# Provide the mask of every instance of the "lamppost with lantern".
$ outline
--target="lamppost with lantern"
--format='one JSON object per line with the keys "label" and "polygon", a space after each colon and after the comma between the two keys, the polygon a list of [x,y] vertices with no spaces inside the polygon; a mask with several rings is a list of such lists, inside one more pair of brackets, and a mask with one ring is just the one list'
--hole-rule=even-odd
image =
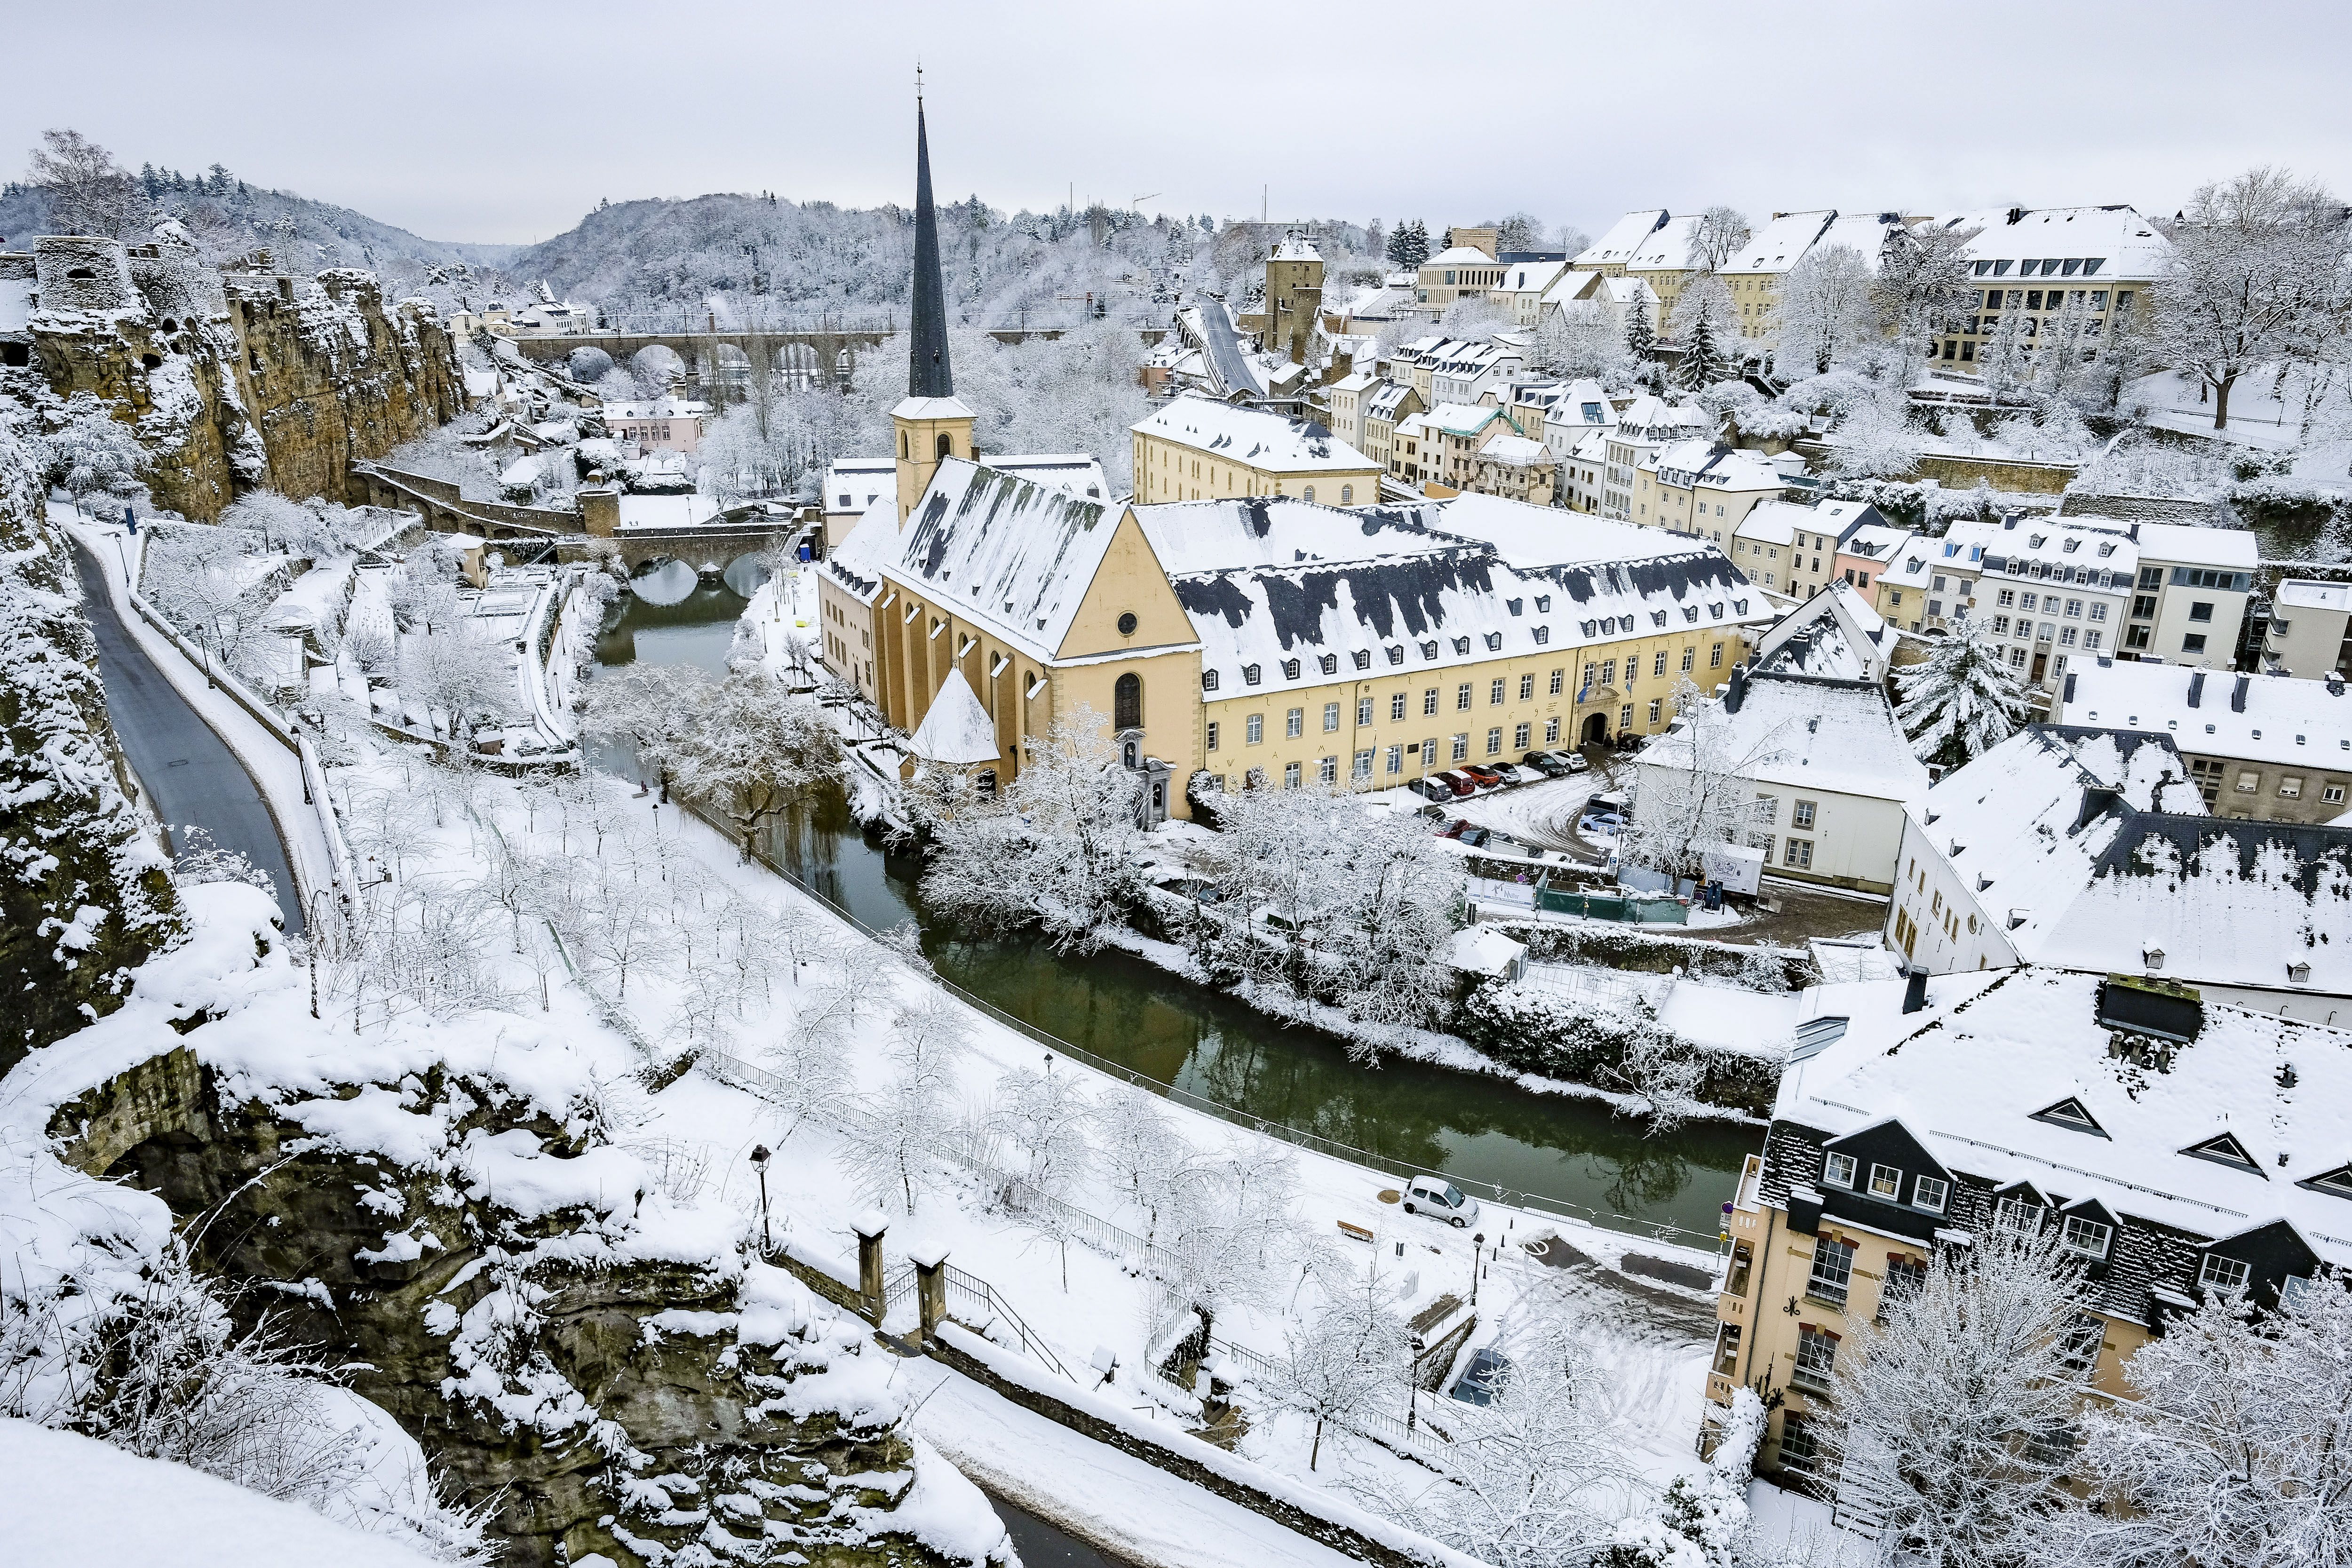
{"label": "lamppost with lantern", "polygon": [[765,1144],[757,1144],[749,1156],[759,1178],[761,1215],[763,1257],[773,1250],[769,1224],[769,1205],[765,1174],[771,1153]]}

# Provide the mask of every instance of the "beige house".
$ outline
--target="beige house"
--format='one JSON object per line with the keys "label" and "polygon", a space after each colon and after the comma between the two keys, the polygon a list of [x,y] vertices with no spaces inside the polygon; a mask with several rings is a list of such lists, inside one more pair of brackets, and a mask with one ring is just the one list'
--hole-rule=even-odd
{"label": "beige house", "polygon": [[1725,447],[1707,439],[1687,439],[1665,446],[1635,470],[1631,521],[1640,526],[1658,527],[1703,538],[1727,551],[1738,528],[1756,504],[1782,498],[1788,482],[1782,470],[1759,452]]}
{"label": "beige house", "polygon": [[1705,436],[1715,428],[1714,418],[1696,405],[1671,405],[1654,395],[1642,395],[1619,410],[1615,427],[1608,433],[1600,510],[1604,517],[1633,521],[1637,470],[1670,445]]}
{"label": "beige house", "polygon": [[2138,573],[2120,645],[2125,657],[2225,669],[2233,668],[2259,563],[2258,541],[2249,530],[2072,517],[2086,526],[2128,530],[2138,549]]}
{"label": "beige house", "polygon": [[1461,299],[1481,298],[1502,286],[1507,269],[1490,252],[1457,244],[1426,259],[1418,269],[1415,294],[1416,306],[1433,319]]}
{"label": "beige house", "polygon": [[1464,489],[1546,507],[1553,506],[1558,486],[1558,466],[1544,442],[1515,434],[1501,433],[1493,436],[1472,456]]}
{"label": "beige house", "polygon": [[1695,262],[1694,241],[1700,219],[1698,215],[1675,215],[1643,238],[1625,264],[1623,277],[1644,283],[1655,297],[1657,313],[1654,325],[1670,314],[1684,288],[1702,270]]}
{"label": "beige house", "polygon": [[1401,474],[1393,448],[1394,433],[1399,425],[1423,410],[1427,403],[1411,384],[1384,379],[1362,394],[1360,407],[1364,439],[1360,447],[1369,458],[1391,474]]}
{"label": "beige house", "polygon": [[1496,302],[1507,309],[1517,327],[1532,330],[1538,324],[1548,294],[1569,268],[1567,260],[1511,262],[1505,267],[1502,282],[1490,291]]}
{"label": "beige house", "polygon": [[1664,208],[1632,211],[1621,217],[1593,244],[1570,259],[1570,267],[1572,271],[1598,273],[1609,276],[1623,276],[1633,258],[1639,254],[1653,234],[1670,221],[1670,216]]}
{"label": "beige house", "polygon": [[2278,584],[2262,648],[2263,668],[2309,679],[2333,673],[2352,673],[2352,583],[2287,578]]}
{"label": "beige house", "polygon": [[2004,316],[2013,317],[2012,343],[2021,366],[2052,347],[2062,347],[2089,363],[2101,360],[2108,343],[2126,322],[2143,320],[2149,290],[2170,265],[2172,247],[2148,219],[2128,205],[1980,210],[1935,221],[1937,226],[1971,235],[1965,247],[1980,294],[1974,310],[1941,345],[1935,368],[1949,374],[1976,376],[2001,333]]}
{"label": "beige house", "polygon": [[1402,447],[1402,457],[1392,461],[1391,471],[1407,481],[1457,491],[1473,488],[1474,458],[1480,449],[1498,436],[1525,436],[1500,405],[1444,403],[1409,418],[1398,427],[1394,442]]}
{"label": "beige house", "polygon": [[[1837,557],[1848,538],[1863,527],[1887,528],[1874,508],[1857,501],[1822,500],[1813,503],[1774,499],[1755,504],[1734,531],[1730,551],[1736,565],[1771,592],[1787,598],[1808,599],[1841,578]],[[1873,596],[1864,591],[1861,602],[1871,605]]]}
{"label": "beige house", "polygon": [[1365,395],[1381,383],[1369,372],[1352,371],[1324,388],[1329,427],[1340,440],[1360,450],[1365,450],[1363,437],[1362,405]]}
{"label": "beige house", "polygon": [[1776,337],[1775,310],[1780,284],[1789,270],[1809,251],[1838,215],[1832,210],[1774,215],[1717,272],[1731,296],[1735,317],[1743,339],[1753,345],[1761,346]]}
{"label": "beige house", "polygon": [[1546,296],[1543,308],[1548,311],[1564,310],[1572,306],[1590,304],[1597,307],[1614,332],[1622,337],[1632,316],[1638,311],[1655,331],[1663,323],[1661,300],[1647,280],[1629,276],[1595,273],[1570,272],[1563,274]]}
{"label": "beige house", "polygon": [[1137,501],[1149,504],[1256,495],[1285,495],[1337,505],[1369,504],[1378,499],[1380,468],[1364,454],[1317,424],[1200,397],[1180,396],[1131,426]]}
{"label": "beige house", "polygon": [[2072,664],[2051,709],[2053,723],[2114,727],[2166,733],[2170,737],[2209,812],[2226,818],[2300,823],[2330,823],[2352,810],[2352,695],[2332,671],[2326,679],[2248,675],[2155,663],[2084,659]]}

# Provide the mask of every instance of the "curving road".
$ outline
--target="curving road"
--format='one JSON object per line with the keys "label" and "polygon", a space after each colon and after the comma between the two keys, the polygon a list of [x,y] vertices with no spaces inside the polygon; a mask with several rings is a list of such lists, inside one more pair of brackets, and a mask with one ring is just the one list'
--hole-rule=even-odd
{"label": "curving road", "polygon": [[184,699],[124,626],[111,602],[103,573],[87,547],[77,540],[75,552],[86,615],[95,636],[106,706],[118,740],[176,853],[186,827],[202,827],[221,848],[240,851],[272,879],[289,935],[303,931],[301,901],[272,816],[251,776],[220,737]]}

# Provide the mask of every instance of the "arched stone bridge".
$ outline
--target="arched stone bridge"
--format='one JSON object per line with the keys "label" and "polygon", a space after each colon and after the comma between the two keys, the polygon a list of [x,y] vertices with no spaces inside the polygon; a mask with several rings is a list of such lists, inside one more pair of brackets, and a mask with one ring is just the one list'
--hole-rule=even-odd
{"label": "arched stone bridge", "polygon": [[579,348],[599,348],[619,362],[651,345],[667,348],[685,361],[698,391],[722,381],[720,350],[730,351],[753,371],[771,370],[804,385],[823,384],[829,368],[834,385],[848,385],[859,351],[877,346],[887,335],[879,331],[823,329],[815,331],[614,331],[564,334],[517,335],[510,340],[526,357],[541,363],[559,362]]}

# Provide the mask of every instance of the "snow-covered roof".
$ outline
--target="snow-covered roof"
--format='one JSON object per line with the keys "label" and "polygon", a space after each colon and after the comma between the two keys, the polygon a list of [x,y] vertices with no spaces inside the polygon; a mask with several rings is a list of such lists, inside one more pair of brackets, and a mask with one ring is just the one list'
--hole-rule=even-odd
{"label": "snow-covered roof", "polygon": [[1904,227],[1899,216],[1892,214],[1870,213],[1842,215],[1833,219],[1816,239],[1815,247],[1843,246],[1856,252],[1870,273],[1877,273],[1887,237]]}
{"label": "snow-covered roof", "polygon": [[1507,268],[1502,289],[1517,293],[1547,290],[1570,264],[1564,260],[1549,261],[1517,263]]}
{"label": "snow-covered roof", "polygon": [[1433,268],[1497,265],[1496,258],[1475,247],[1455,245],[1431,257],[1422,264],[1423,270]]}
{"label": "snow-covered roof", "polygon": [[1465,542],[1455,533],[1436,531],[1421,519],[1380,509],[1349,510],[1285,498],[1250,497],[1138,506],[1134,512],[1163,568],[1171,576],[1250,567],[1276,567],[1318,562],[1357,561],[1439,552],[1457,548]]}
{"label": "snow-covered roof", "polygon": [[1758,639],[1752,667],[1755,671],[1812,675],[1849,680],[1882,680],[1888,670],[1895,640],[1885,620],[1852,585],[1838,580],[1824,586]]}
{"label": "snow-covered roof", "polygon": [[[1760,671],[1734,681],[1731,691],[1708,705],[1704,721],[1723,737],[1719,754],[1729,759],[1755,758],[1738,774],[1762,784],[1910,803],[1927,798],[1929,778],[1897,721],[1887,696],[1879,682]],[[1691,721],[1685,720],[1650,741],[1640,754],[1643,764],[1671,768],[1691,766]]]}
{"label": "snow-covered roof", "polygon": [[1643,237],[1625,263],[1630,269],[1651,270],[1681,270],[1692,268],[1691,247],[1702,216],[1693,214],[1673,216]]}
{"label": "snow-covered roof", "polygon": [[1362,416],[1367,419],[1376,418],[1392,421],[1398,417],[1398,408],[1408,396],[1417,395],[1417,390],[1409,384],[1393,381],[1378,382],[1364,400],[1361,408]]}
{"label": "snow-covered roof", "polygon": [[1476,435],[1496,422],[1508,419],[1505,410],[1497,405],[1469,405],[1449,402],[1441,402],[1413,417],[1412,423],[1421,429],[1431,430],[1466,438]]}
{"label": "snow-covered roof", "polygon": [[1836,216],[1832,209],[1779,215],[1753,234],[1748,242],[1728,258],[1719,272],[1726,276],[1777,275],[1785,273],[1810,249]]}
{"label": "snow-covered roof", "polygon": [[1571,258],[1570,266],[1580,269],[1629,262],[1654,231],[1670,219],[1665,209],[1648,209],[1630,212],[1612,224],[1596,242]]}
{"label": "snow-covered roof", "polygon": [[1360,471],[1378,468],[1370,458],[1333,436],[1322,425],[1194,396],[1179,396],[1130,427],[1137,433],[1181,445],[1209,455],[1267,471],[1296,473]]}
{"label": "snow-covered roof", "polygon": [[895,491],[886,489],[866,503],[861,519],[827,554],[820,568],[843,590],[861,603],[871,605],[881,590],[883,566],[897,556],[898,523]]}
{"label": "snow-covered roof", "polygon": [[1526,955],[1527,946],[1493,926],[1481,924],[1454,933],[1451,959],[1454,967],[1466,973],[1486,975],[1506,975]]}
{"label": "snow-covered roof", "polygon": [[721,510],[717,498],[698,493],[666,495],[651,494],[625,494],[618,498],[618,528],[623,531],[697,526],[719,520]]}
{"label": "snow-covered roof", "polygon": [[958,458],[941,458],[931,483],[896,535],[881,566],[887,574],[1043,660],[1055,657],[1124,512],[1062,489]]}
{"label": "snow-covered roof", "polygon": [[[2114,1053],[2111,1029],[2100,1022],[2099,977],[2040,968],[1932,977],[1924,1011],[1899,1012],[1900,982],[1822,988],[1821,1008],[1848,1016],[1845,1033],[1782,1079],[1773,1117],[1841,1137],[1895,1119],[1945,1167],[2000,1187],[2028,1182],[2046,1199],[2097,1200],[2110,1210],[2209,1238],[2231,1236],[2284,1218],[2315,1249],[2339,1265],[2352,1260],[2352,1204],[2344,1187],[2305,1184],[2341,1168],[2352,1145],[2352,1035],[2205,1001],[2202,1029],[2157,1070]],[[2257,1170],[2187,1152],[2227,1131],[2237,1139]],[[2095,1128],[2042,1114],[2071,1100]]]}
{"label": "snow-covered roof", "polygon": [[2289,578],[2281,581],[2273,596],[2274,605],[2281,608],[2304,608],[2352,613],[2352,583]]}
{"label": "snow-covered roof", "polygon": [[820,499],[826,510],[833,513],[863,512],[877,498],[895,493],[897,459],[886,458],[845,458],[835,460],[826,470]]}
{"label": "snow-covered roof", "polygon": [[19,333],[26,330],[32,311],[36,284],[32,279],[0,278],[0,332]]}
{"label": "snow-covered roof", "polygon": [[1272,259],[1278,261],[1307,262],[1322,260],[1319,251],[1314,243],[1307,237],[1294,233],[1286,236],[1274,249]]}
{"label": "snow-covered roof", "polygon": [[1201,345],[1217,389],[1223,394],[1248,393],[1262,396],[1267,389],[1264,379],[1243,345],[1243,335],[1229,305],[1223,300],[1206,300],[1179,309],[1178,321]]}
{"label": "snow-covered roof", "polygon": [[1376,384],[1376,379],[1370,372],[1358,370],[1330,384],[1329,390],[1334,393],[1345,392],[1360,393]]}
{"label": "snow-covered roof", "polygon": [[1898,525],[1880,521],[1864,523],[1851,530],[1839,546],[1841,552],[1884,563],[1893,559],[1896,552],[1912,538],[1912,531]]}
{"label": "snow-covered roof", "polygon": [[2352,772],[2352,695],[2341,684],[2275,675],[2252,676],[2149,662],[2123,662],[2104,658],[2070,661],[2053,715],[2054,721],[2075,725],[2103,724],[2168,732],[2181,751],[2341,774]]}
{"label": "snow-covered roof", "polygon": [[926,761],[959,767],[994,760],[1000,752],[995,726],[973,693],[960,667],[950,668],[908,743],[911,753]]}
{"label": "snow-covered roof", "polygon": [[1111,493],[1108,478],[1098,460],[1086,454],[987,454],[986,466],[1001,473],[1007,473],[1058,489],[1087,500],[1109,500]]}
{"label": "snow-covered roof", "polygon": [[670,418],[696,418],[707,416],[710,411],[709,404],[703,401],[664,397],[648,401],[604,403],[601,409],[607,418],[637,419]]}
{"label": "snow-covered roof", "polygon": [[2038,209],[1991,209],[1958,214],[1937,221],[1944,227],[1973,235],[1965,247],[1969,260],[1984,264],[1980,275],[2013,278],[2040,277],[2147,280],[2163,275],[2173,248],[2150,221],[2127,205]]}
{"label": "snow-covered roof", "polygon": [[2116,531],[2120,525],[2082,524],[2072,519],[2012,515],[1997,523],[1976,523],[1971,537],[1980,533],[1984,542],[1984,568],[1987,573],[2006,573],[2008,562],[2021,562],[2026,571],[2016,574],[2043,580],[2041,567],[2051,567],[2046,581],[2075,584],[2113,592],[2128,590],[2136,578],[2139,549],[2127,533]]}
{"label": "snow-covered roof", "polygon": [[1655,438],[1712,429],[1716,421],[1699,405],[1689,404],[1673,405],[1654,395],[1644,394],[1633,399],[1619,413],[1617,422],[1620,432],[1627,437]]}
{"label": "snow-covered roof", "polygon": [[1506,434],[1496,436],[1479,449],[1478,457],[1517,467],[1528,467],[1550,460],[1549,448],[1541,442],[1524,437]]}
{"label": "snow-covered roof", "polygon": [[2097,525],[2132,528],[2141,559],[2153,562],[2179,563],[2252,573],[2259,565],[2259,542],[2251,530],[2144,521],[2132,525],[2104,519],[2078,519]]}
{"label": "snow-covered roof", "polygon": [[1662,483],[1683,487],[1696,485],[1714,490],[1741,492],[1756,489],[1780,489],[1786,480],[1766,454],[1752,449],[1724,447],[1705,437],[1678,440],[1662,448],[1641,466],[1654,469]]}

